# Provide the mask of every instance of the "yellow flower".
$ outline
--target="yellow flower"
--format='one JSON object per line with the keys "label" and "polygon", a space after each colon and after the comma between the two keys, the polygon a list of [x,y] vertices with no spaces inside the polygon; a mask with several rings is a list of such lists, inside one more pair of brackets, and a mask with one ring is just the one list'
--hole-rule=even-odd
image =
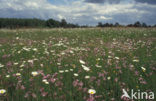
{"label": "yellow flower", "polygon": [[93,95],[94,94],[97,92],[93,89],[89,89],[88,92],[88,93]]}
{"label": "yellow flower", "polygon": [[6,93],[6,90],[4,89],[0,89],[0,94],[2,94]]}

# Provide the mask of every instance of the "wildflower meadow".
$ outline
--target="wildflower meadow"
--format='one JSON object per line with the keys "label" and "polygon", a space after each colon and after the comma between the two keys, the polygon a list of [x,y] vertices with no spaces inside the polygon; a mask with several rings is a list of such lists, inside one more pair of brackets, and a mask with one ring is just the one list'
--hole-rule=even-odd
{"label": "wildflower meadow", "polygon": [[[122,97],[123,89],[130,94],[131,89],[137,92],[136,97],[139,98],[139,92],[147,92],[148,96],[152,92],[156,94],[156,28],[78,28],[72,29],[68,28],[66,29],[60,28],[52,29],[48,29],[16,29],[12,30],[6,29],[1,29],[0,32],[0,101],[156,101],[147,98],[146,100],[127,99]],[[142,97],[148,97],[146,95]]]}

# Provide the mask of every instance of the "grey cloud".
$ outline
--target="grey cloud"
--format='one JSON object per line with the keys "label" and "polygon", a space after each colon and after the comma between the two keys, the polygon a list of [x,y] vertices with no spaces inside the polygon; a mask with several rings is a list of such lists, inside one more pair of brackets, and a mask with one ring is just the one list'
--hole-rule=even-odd
{"label": "grey cloud", "polygon": [[119,2],[123,0],[85,0],[85,2],[94,3],[100,3],[98,4],[103,3],[107,3],[114,4],[121,3]]}
{"label": "grey cloud", "polygon": [[156,4],[156,0],[134,0],[137,2],[143,3],[154,4],[155,5]]}

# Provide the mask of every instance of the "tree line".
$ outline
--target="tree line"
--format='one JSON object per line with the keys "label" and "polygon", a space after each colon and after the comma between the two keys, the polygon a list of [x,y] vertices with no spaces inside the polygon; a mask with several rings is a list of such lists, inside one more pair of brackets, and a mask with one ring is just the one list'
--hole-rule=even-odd
{"label": "tree line", "polygon": [[104,24],[101,22],[98,23],[97,27],[156,27],[156,25],[150,26],[152,25],[148,25],[145,23],[144,22],[142,23],[138,21],[133,24],[123,25],[122,25],[117,22],[115,24],[109,23],[104,23]]}
{"label": "tree line", "polygon": [[46,28],[44,27],[55,28],[62,27],[67,28],[71,28],[80,27],[78,26],[80,25],[76,24],[67,23],[65,19],[63,19],[60,21],[55,20],[53,19],[43,20],[34,18],[32,19],[28,19],[22,18],[24,19],[18,18],[0,18],[0,28],[11,28],[9,29],[16,28]]}
{"label": "tree line", "polygon": [[[59,27],[64,28],[73,28],[84,27],[82,28],[86,27],[90,27],[92,26],[85,25],[79,26],[81,25],[69,23],[64,19],[63,19],[60,21],[55,20],[51,18],[52,19],[44,20],[33,18],[29,19],[25,18],[0,18],[0,28],[8,28],[12,29],[17,28],[61,28]],[[115,24],[109,23],[104,23],[104,24],[101,22],[100,21],[96,27],[125,27],[123,26],[132,27],[156,27],[156,25],[153,26],[149,25],[145,24],[147,23],[141,23],[138,21],[133,24],[126,25],[122,25],[117,22]]]}

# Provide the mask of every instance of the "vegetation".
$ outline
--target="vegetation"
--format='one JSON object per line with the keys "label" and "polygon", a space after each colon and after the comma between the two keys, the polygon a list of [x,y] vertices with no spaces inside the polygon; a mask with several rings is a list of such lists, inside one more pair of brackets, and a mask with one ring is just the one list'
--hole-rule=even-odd
{"label": "vegetation", "polygon": [[65,19],[62,19],[61,22],[54,20],[55,19],[44,20],[33,18],[35,19],[25,19],[9,18],[0,18],[0,28],[12,28],[10,29],[17,28],[43,28],[47,27],[52,28],[57,28],[62,27],[66,28],[71,27],[69,28],[80,27],[76,24],[73,24],[67,23]]}
{"label": "vegetation", "polygon": [[[156,86],[155,88],[156,80],[156,28],[150,28],[147,29],[143,28],[104,28],[106,29],[98,28],[87,28],[65,29],[59,28],[61,29],[19,29],[15,30],[1,29],[0,32],[0,100],[5,101],[121,101],[122,90],[125,89],[130,95],[130,90],[138,91],[138,90],[150,92],[151,91],[156,93]],[[65,23],[61,24],[64,25]]]}
{"label": "vegetation", "polygon": [[[59,21],[52,19],[44,20],[33,18],[35,19],[26,19],[10,18],[0,18],[0,28],[7,28],[11,29],[20,28],[61,28],[59,27],[64,28],[79,28],[79,27],[84,28],[91,27],[91,26],[85,25],[79,26],[81,25],[68,23],[65,19],[63,19],[60,21]],[[114,24],[110,23],[106,23],[104,24],[101,22],[99,22],[97,26],[98,27],[123,27],[126,25],[122,25],[117,22]],[[126,26],[129,27],[145,27],[143,28],[148,27],[155,27],[156,25],[152,26],[148,25],[145,23],[141,23],[138,21],[133,24],[130,24]]]}

